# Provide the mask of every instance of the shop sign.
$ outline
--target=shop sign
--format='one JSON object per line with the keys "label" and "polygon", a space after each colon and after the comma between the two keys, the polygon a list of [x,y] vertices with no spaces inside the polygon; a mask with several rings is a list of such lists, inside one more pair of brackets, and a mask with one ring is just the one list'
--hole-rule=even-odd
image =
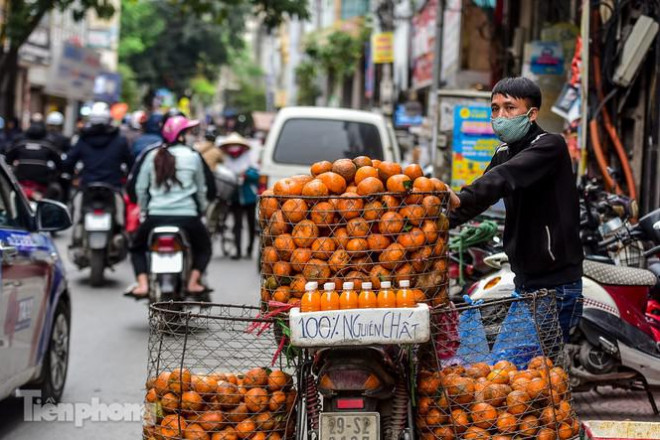
{"label": "shop sign", "polygon": [[383,33],[377,33],[372,35],[372,56],[374,64],[385,64],[394,62],[394,38],[392,32],[385,32]]}
{"label": "shop sign", "polygon": [[96,77],[94,87],[94,100],[110,103],[114,103],[119,101],[121,92],[121,75],[115,73],[103,72]]}
{"label": "shop sign", "polygon": [[94,93],[95,81],[100,72],[100,56],[96,51],[86,48],[77,46],[69,42],[65,42],[62,48],[62,53],[57,62],[52,67],[52,79],[46,86],[46,91],[52,95],[65,97],[83,101],[91,99]]}
{"label": "shop sign", "polygon": [[458,190],[462,187],[470,184],[483,174],[497,148],[501,142],[493,132],[491,124],[491,111],[488,106],[476,105],[457,105],[454,110],[454,124],[452,148],[452,176],[451,185],[453,189]]}
{"label": "shop sign", "polygon": [[533,41],[531,44],[531,50],[530,69],[533,74],[542,75],[560,75],[564,73],[564,58],[562,44],[558,42]]}
{"label": "shop sign", "polygon": [[429,0],[419,12],[412,20],[413,34],[412,48],[413,70],[412,78],[413,88],[420,88],[425,87],[431,84],[433,76],[433,56],[435,44],[436,19],[438,0]]}

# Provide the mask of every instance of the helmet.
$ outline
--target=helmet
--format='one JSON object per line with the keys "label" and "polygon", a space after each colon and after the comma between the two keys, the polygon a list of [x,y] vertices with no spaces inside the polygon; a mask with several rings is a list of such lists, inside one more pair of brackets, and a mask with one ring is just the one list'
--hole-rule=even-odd
{"label": "helmet", "polygon": [[213,125],[208,125],[205,131],[205,138],[210,141],[215,141],[218,136],[217,130],[215,126]]}
{"label": "helmet", "polygon": [[147,119],[147,115],[145,111],[141,110],[138,110],[133,112],[130,116],[130,124],[133,129],[138,130],[139,130],[146,121]]}
{"label": "helmet", "polygon": [[95,102],[92,107],[89,116],[89,120],[90,124],[95,125],[109,124],[111,119],[111,115],[109,106],[103,102]]}
{"label": "helmet", "polygon": [[46,120],[46,124],[48,125],[59,126],[63,125],[64,121],[64,117],[62,113],[58,111],[53,111],[48,114]]}
{"label": "helmet", "polygon": [[199,125],[199,121],[195,120],[190,120],[183,116],[175,116],[168,118],[164,125],[162,132],[164,140],[171,144],[175,142],[182,133],[186,130]]}

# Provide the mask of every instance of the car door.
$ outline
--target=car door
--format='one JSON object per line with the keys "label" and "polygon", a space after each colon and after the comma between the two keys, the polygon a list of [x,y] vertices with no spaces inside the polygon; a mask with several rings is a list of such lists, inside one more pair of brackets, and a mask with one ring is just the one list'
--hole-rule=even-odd
{"label": "car door", "polygon": [[40,343],[48,300],[48,287],[52,276],[54,256],[43,234],[29,232],[30,211],[17,185],[7,175],[6,167],[2,166],[0,170],[0,258],[2,263],[0,274],[0,395],[20,385],[32,375],[36,361],[37,349]]}

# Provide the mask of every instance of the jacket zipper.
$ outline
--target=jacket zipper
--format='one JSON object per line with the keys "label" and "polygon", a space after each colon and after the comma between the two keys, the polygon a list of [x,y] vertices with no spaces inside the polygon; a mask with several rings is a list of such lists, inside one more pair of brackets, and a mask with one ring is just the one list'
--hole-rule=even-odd
{"label": "jacket zipper", "polygon": [[551,246],[551,236],[550,231],[548,226],[546,224],[545,229],[547,237],[547,249],[548,253],[553,261],[556,261],[556,259],[552,251]]}

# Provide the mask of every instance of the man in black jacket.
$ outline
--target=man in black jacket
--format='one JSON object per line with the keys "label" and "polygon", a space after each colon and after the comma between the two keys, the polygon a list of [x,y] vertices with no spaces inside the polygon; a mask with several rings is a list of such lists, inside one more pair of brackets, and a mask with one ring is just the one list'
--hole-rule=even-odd
{"label": "man in black jacket", "polygon": [[541,129],[536,122],[542,99],[540,87],[527,78],[505,78],[497,83],[491,94],[492,125],[495,132],[504,143],[499,146],[484,174],[472,184],[462,189],[458,195],[452,195],[452,202],[456,208],[449,217],[453,228],[479,215],[503,197],[506,208],[504,247],[514,273],[516,289],[520,292],[530,292],[543,288],[556,289],[560,324],[566,340],[571,329],[577,325],[581,312],[583,251],[579,240],[579,200],[567,146],[561,135],[548,133]]}

